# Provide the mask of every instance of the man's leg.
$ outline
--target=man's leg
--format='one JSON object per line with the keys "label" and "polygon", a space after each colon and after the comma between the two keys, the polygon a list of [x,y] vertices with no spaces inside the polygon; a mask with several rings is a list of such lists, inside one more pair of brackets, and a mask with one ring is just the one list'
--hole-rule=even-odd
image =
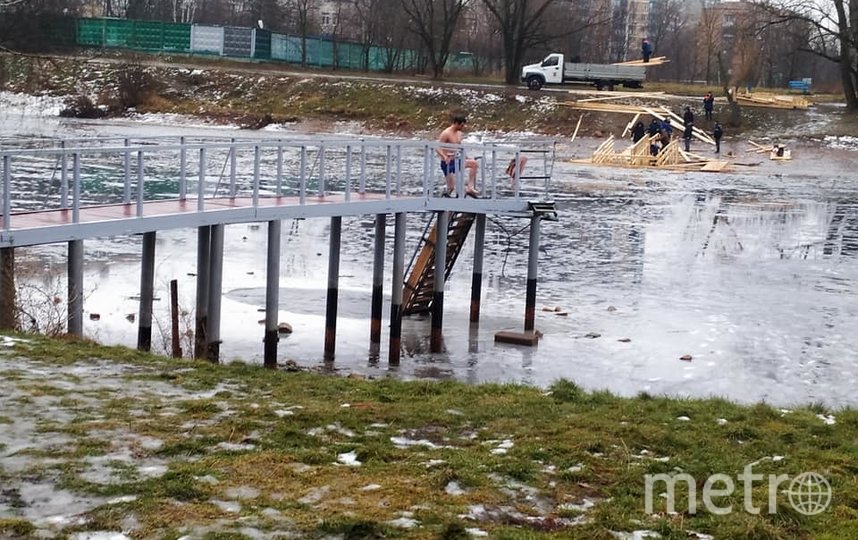
{"label": "man's leg", "polygon": [[446,196],[453,196],[455,193],[455,172],[456,168],[455,164],[455,160],[449,162],[443,161],[441,163],[441,167],[442,171],[445,176],[447,188],[446,192]]}
{"label": "man's leg", "polygon": [[476,176],[478,167],[478,163],[472,159],[467,159],[465,162],[465,167],[468,171],[468,181],[466,189],[466,193],[476,197],[480,193],[475,189]]}
{"label": "man's leg", "polygon": [[[516,188],[515,187],[515,161],[514,157],[507,169],[507,173],[510,179],[510,184],[512,189]],[[518,175],[520,179],[523,175],[526,163],[527,163],[527,157],[522,155],[519,158]]]}

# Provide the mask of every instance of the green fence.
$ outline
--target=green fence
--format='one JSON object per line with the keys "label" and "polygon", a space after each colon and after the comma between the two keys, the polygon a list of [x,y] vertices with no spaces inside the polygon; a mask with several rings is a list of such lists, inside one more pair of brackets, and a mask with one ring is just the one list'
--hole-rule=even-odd
{"label": "green fence", "polygon": [[[53,41],[64,35],[68,41],[72,27],[76,30],[76,42],[79,46],[121,48],[151,52],[182,52],[194,54],[218,54],[224,50],[223,56],[250,57],[262,60],[270,59],[292,63],[303,63],[316,67],[333,67],[360,70],[383,71],[389,69],[396,71],[416,69],[418,61],[418,52],[408,49],[399,50],[373,46],[367,49],[362,44],[319,37],[301,37],[274,33],[261,29],[256,29],[108,18],[69,18],[64,30],[60,21],[54,21],[57,32],[46,36]],[[452,69],[470,69],[473,65],[473,57],[468,52],[451,56],[448,67]],[[245,41],[252,31],[252,49]],[[203,49],[202,34],[210,36]],[[196,36],[192,45],[192,25]],[[240,49],[241,54],[229,54]]]}
{"label": "green fence", "polygon": [[152,51],[186,52],[190,51],[191,24],[169,23],[154,21],[141,21],[122,19],[77,19],[77,44],[82,46],[126,48],[135,50]]}

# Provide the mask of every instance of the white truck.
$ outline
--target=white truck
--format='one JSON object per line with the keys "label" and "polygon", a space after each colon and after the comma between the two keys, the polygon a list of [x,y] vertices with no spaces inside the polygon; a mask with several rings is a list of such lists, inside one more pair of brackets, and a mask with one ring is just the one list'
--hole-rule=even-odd
{"label": "white truck", "polygon": [[611,91],[616,84],[631,88],[640,88],[645,78],[645,67],[640,65],[606,64],[576,63],[566,63],[563,53],[551,53],[540,63],[523,66],[520,79],[532,90],[539,90],[546,84],[581,83],[594,85],[600,90],[604,88]]}

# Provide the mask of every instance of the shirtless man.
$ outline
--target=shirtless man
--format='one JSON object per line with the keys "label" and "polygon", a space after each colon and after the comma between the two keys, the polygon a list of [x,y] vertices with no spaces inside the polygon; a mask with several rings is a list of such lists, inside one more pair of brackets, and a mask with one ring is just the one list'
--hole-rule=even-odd
{"label": "shirtless man", "polygon": [[[448,148],[438,148],[437,152],[441,159],[440,166],[446,178],[448,196],[455,196],[455,174],[462,164],[462,157],[459,151]],[[462,143],[462,132],[467,121],[465,115],[455,115],[452,119],[452,124],[442,131],[438,141],[445,144],[457,145]],[[475,189],[475,184],[478,165],[476,159],[464,159],[464,166],[468,171],[468,178],[465,190],[466,194],[476,198],[480,193]]]}

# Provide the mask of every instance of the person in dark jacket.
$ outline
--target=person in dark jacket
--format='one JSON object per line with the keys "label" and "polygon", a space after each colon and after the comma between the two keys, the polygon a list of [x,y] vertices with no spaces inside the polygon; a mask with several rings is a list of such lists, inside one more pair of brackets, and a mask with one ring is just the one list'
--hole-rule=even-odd
{"label": "person in dark jacket", "polygon": [[661,127],[659,121],[655,118],[653,118],[649,126],[647,131],[650,136],[654,136],[659,134]]}
{"label": "person in dark jacket", "polygon": [[636,143],[641,140],[644,136],[646,132],[643,122],[639,121],[635,125],[632,130],[632,139],[634,143]]}
{"label": "person in dark jacket", "polygon": [[723,130],[721,125],[716,121],[713,130],[713,135],[715,142],[716,146],[715,153],[720,153],[720,145],[721,139],[723,135]]}
{"label": "person in dark jacket", "polygon": [[690,107],[686,107],[683,115],[684,125],[687,126],[694,123],[694,115],[692,111],[691,112]]}
{"label": "person in dark jacket", "polygon": [[693,123],[686,122],[684,129],[683,136],[684,143],[686,152],[690,152],[690,142],[693,135]]}
{"label": "person in dark jacket", "polygon": [[713,113],[714,107],[714,97],[711,92],[707,92],[703,100],[704,109],[705,115],[705,119],[711,121]]}
{"label": "person in dark jacket", "polygon": [[650,59],[653,49],[651,44],[648,39],[643,39],[642,43],[642,47],[641,49],[643,61],[644,63],[648,63]]}

